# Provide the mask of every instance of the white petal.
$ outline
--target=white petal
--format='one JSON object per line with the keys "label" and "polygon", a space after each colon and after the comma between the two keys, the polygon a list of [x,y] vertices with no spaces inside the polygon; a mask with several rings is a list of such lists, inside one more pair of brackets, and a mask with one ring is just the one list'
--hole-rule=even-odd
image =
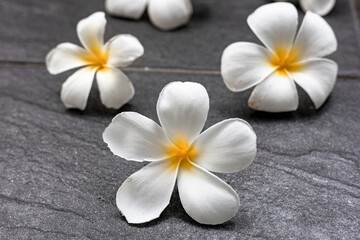
{"label": "white petal", "polygon": [[186,24],[190,19],[193,12],[193,8],[192,5],[191,0],[151,0],[149,3],[148,11],[151,22],[157,27],[162,30],[172,30]]}
{"label": "white petal", "polygon": [[251,95],[249,101],[249,106],[254,109],[257,110],[269,112],[280,112],[293,111],[297,109],[298,105],[298,96],[295,84],[289,77],[275,72],[257,86],[256,86]]}
{"label": "white petal", "polygon": [[221,73],[224,81],[227,87],[232,91],[243,91],[257,84],[263,80],[272,73],[274,69],[269,63],[272,55],[267,49],[256,44],[244,42],[238,42],[230,45],[226,48],[222,56],[221,67]]}
{"label": "white petal", "polygon": [[105,3],[105,8],[108,13],[112,15],[136,20],[140,19],[144,12],[146,8],[148,1],[149,0],[106,0]]}
{"label": "white petal", "polygon": [[188,169],[180,168],[178,175],[178,188],[181,201],[184,208],[188,215],[198,222],[204,224],[210,224],[212,225],[224,223],[234,217],[239,208],[240,204],[238,196],[234,190],[226,183],[216,176],[194,164],[194,167]]}
{"label": "white petal", "polygon": [[238,172],[248,167],[254,160],[256,153],[256,134],[248,123],[240,119],[229,119],[214,125],[201,134],[197,140],[192,144],[198,152],[198,157],[194,160],[196,164],[210,171],[226,173]]}
{"label": "white petal", "polygon": [[121,67],[128,67],[131,63],[144,54],[144,49],[142,45],[137,38],[131,35],[127,34],[121,34],[114,37],[107,42],[105,48],[107,49],[109,56],[108,65],[112,66]]}
{"label": "white petal", "polygon": [[117,155],[128,160],[139,161],[155,161],[167,158],[165,146],[169,146],[171,144],[168,140],[161,127],[156,123],[150,119],[144,116],[134,112],[122,112],[116,116],[105,130],[103,134],[103,138],[112,152]]}
{"label": "white petal", "polygon": [[323,16],[327,15],[334,7],[336,2],[336,0],[300,0],[300,5],[304,11],[311,11]]}
{"label": "white petal", "polygon": [[200,133],[206,121],[209,108],[209,98],[206,89],[201,84],[190,82],[173,82],[164,87],[164,88],[160,94],[157,104],[157,111],[160,122],[167,134],[170,140],[175,143],[180,139],[185,139],[191,143]]}
{"label": "white petal", "polygon": [[279,2],[277,3],[272,3],[264,5],[260,7],[253,13],[248,17],[247,21],[251,29],[264,44],[267,48],[275,52],[280,49],[283,50],[285,49],[290,51],[292,46],[297,27],[298,21],[298,14],[296,8],[292,4],[288,3]]}
{"label": "white petal", "polygon": [[52,74],[56,74],[75,68],[83,66],[89,64],[83,58],[88,54],[84,49],[74,44],[70,43],[61,43],[54,48],[47,54],[46,59],[46,66],[48,71]]}
{"label": "white petal", "polygon": [[98,53],[98,51],[102,49],[104,44],[104,36],[106,23],[105,14],[104,12],[98,12],[94,13],[88,17],[81,20],[77,25],[77,32],[79,39],[82,44],[89,52],[94,53]]}
{"label": "white petal", "polygon": [[100,93],[101,101],[107,108],[111,108],[118,109],[131,100],[134,95],[135,91],[133,85],[125,74],[119,70],[115,68],[105,68],[97,71],[97,81]]}
{"label": "white petal", "polygon": [[116,201],[117,207],[126,218],[129,223],[143,223],[148,222],[159,217],[162,212],[169,203],[175,184],[177,173],[177,169],[172,169],[169,165],[169,161],[167,160],[160,161],[151,163],[129,177],[122,185],[117,192]]}
{"label": "white petal", "polygon": [[61,99],[67,108],[77,108],[81,110],[84,110],[86,106],[88,97],[90,92],[93,80],[96,72],[96,68],[90,67],[85,67],[78,70],[73,74],[63,83],[61,91]]}
{"label": "white petal", "polygon": [[337,50],[337,42],[336,37],[331,27],[323,18],[318,15],[311,12],[307,12],[305,16],[294,45],[294,48],[299,55],[300,55],[301,59],[305,59],[315,57],[322,57],[330,54]]}
{"label": "white petal", "polygon": [[335,84],[337,76],[338,68],[337,64],[331,60],[325,59],[313,59],[307,61],[303,63],[303,68],[301,72],[291,73],[291,76],[297,84],[301,86],[305,90],[312,100],[316,108],[317,109],[321,107],[330,94]]}

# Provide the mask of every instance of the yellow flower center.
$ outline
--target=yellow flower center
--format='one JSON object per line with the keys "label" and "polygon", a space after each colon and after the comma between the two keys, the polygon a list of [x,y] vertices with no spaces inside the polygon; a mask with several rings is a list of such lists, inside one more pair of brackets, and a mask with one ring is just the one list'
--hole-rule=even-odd
{"label": "yellow flower center", "polygon": [[84,55],[84,60],[86,63],[99,70],[101,70],[107,67],[107,64],[109,59],[109,55],[108,51],[104,50],[102,47],[95,44],[94,45],[91,49],[90,53],[88,53],[85,57]]}
{"label": "yellow flower center", "polygon": [[302,67],[302,66],[299,62],[300,56],[299,58],[299,54],[295,49],[293,50],[289,53],[287,49],[282,48],[278,48],[275,52],[275,54],[270,61],[271,66],[277,68],[276,72],[281,75],[283,75],[287,76],[287,73],[295,72],[299,71]]}
{"label": "yellow flower center", "polygon": [[183,169],[190,169],[194,166],[188,161],[190,161],[194,162],[196,158],[198,155],[198,153],[194,147],[190,145],[188,141],[184,139],[180,138],[175,142],[175,144],[167,148],[167,154],[170,159],[171,169],[176,170],[178,166]]}

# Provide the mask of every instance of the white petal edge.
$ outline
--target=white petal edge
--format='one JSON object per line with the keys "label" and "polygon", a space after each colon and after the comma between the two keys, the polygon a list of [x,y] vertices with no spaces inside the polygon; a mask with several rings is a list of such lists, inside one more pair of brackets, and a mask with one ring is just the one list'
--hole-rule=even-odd
{"label": "white petal edge", "polygon": [[101,98],[102,103],[108,108],[118,109],[132,99],[135,93],[134,87],[131,82],[128,78],[123,72],[118,69],[114,68],[103,68],[98,71],[96,76]]}
{"label": "white petal edge", "polygon": [[126,67],[128,66],[144,54],[144,49],[142,45],[137,38],[131,35],[127,34],[121,34],[116,36],[111,39],[106,43],[105,48],[109,55],[109,59],[107,64],[110,66],[119,67]]}
{"label": "white petal edge", "polygon": [[175,29],[181,26],[186,24],[190,19],[193,12],[193,8],[192,5],[191,0],[151,0],[149,3],[148,12],[151,22],[158,28],[162,30],[167,31]]}
{"label": "white petal edge", "polygon": [[222,173],[232,173],[240,171],[248,167],[254,160],[256,153],[256,135],[254,131],[248,123],[241,119],[228,119],[214,125],[202,133],[196,141],[193,144],[199,155],[195,160],[196,164],[210,171]]}
{"label": "white petal edge", "polygon": [[252,30],[263,43],[266,47],[274,53],[279,49],[286,49],[291,50],[294,38],[296,33],[298,22],[298,15],[297,10],[292,4],[283,2],[277,2],[264,5],[260,7],[253,13],[249,16],[247,20],[248,24]]}
{"label": "white petal edge", "polygon": [[230,90],[236,92],[243,91],[252,87],[262,81],[273,72],[275,68],[269,64],[272,54],[267,49],[263,47],[253,43],[243,42],[238,42],[230,45],[225,49],[222,56],[221,65],[221,74],[226,85]]}
{"label": "white petal edge", "polygon": [[88,63],[82,59],[88,54],[84,49],[74,44],[70,43],[61,43],[54,48],[47,54],[46,59],[46,66],[48,71],[52,74],[56,74],[72,69],[87,65]]}
{"label": "white petal edge", "polygon": [[89,67],[85,67],[78,70],[73,74],[63,83],[61,91],[61,99],[64,104],[67,108],[76,108],[82,110],[86,109],[87,101],[90,92],[93,80],[97,69],[90,66]]}
{"label": "white petal edge", "polygon": [[336,0],[299,0],[301,8],[306,12],[307,11],[311,11],[323,16],[327,15],[334,7],[336,2]]}
{"label": "white petal edge", "polygon": [[239,209],[240,203],[237,193],[227,184],[218,177],[193,163],[193,167],[188,169],[179,169],[178,178],[178,187],[180,199],[183,206],[188,215],[196,221],[202,224],[207,224],[212,225],[221,224],[233,218]]}
{"label": "white petal edge", "polygon": [[137,20],[139,20],[143,14],[147,6],[148,2],[148,0],[106,0],[105,3],[105,8],[108,13],[114,16],[122,17]]}
{"label": "white petal edge", "polygon": [[77,34],[80,41],[85,48],[90,52],[95,54],[99,52],[98,51],[102,49],[104,44],[104,36],[106,24],[105,13],[103,12],[96,12],[85,18],[79,21],[77,25]]}
{"label": "white petal edge", "polygon": [[164,87],[159,96],[157,104],[157,113],[161,124],[170,140],[175,143],[180,139],[185,139],[190,143],[197,138],[203,128],[206,121],[209,108],[209,97],[207,91],[201,84],[192,82],[172,82]]}
{"label": "white petal edge", "polygon": [[323,18],[316,14],[311,12],[307,12],[305,16],[297,37],[295,41],[294,48],[303,60],[310,58],[317,57],[322,57],[330,54],[337,50],[337,40],[333,30],[331,27]]}
{"label": "white petal edge", "polygon": [[248,103],[250,107],[256,110],[270,112],[282,112],[293,111],[298,108],[298,95],[296,87],[294,82],[287,76],[274,72],[265,80],[255,87],[249,99]]}
{"label": "white petal edge", "polygon": [[116,198],[116,205],[129,223],[138,224],[148,222],[159,217],[168,204],[169,204],[176,180],[177,170],[172,169],[167,159],[160,161],[151,163],[132,175],[122,184],[117,193]]}
{"label": "white petal edge", "polygon": [[338,69],[338,65],[334,62],[330,60],[326,59],[312,59],[302,63],[304,68],[299,72],[290,74],[293,79],[310,97],[315,105],[316,109],[319,109],[324,103],[332,91],[336,82]]}
{"label": "white petal edge", "polygon": [[105,130],[103,134],[103,139],[113,153],[114,154],[128,160],[136,161],[140,162],[145,161],[158,161],[167,158],[166,153],[166,149],[165,147],[171,144],[160,126],[152,120],[140,114],[133,112],[122,112],[116,116]]}

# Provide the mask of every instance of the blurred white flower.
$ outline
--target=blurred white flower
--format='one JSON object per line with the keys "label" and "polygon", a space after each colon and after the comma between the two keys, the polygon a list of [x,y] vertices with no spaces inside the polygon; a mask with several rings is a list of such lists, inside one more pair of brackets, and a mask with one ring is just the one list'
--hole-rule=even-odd
{"label": "blurred white flower", "polygon": [[61,99],[67,108],[77,108],[83,110],[85,109],[94,77],[96,76],[102,102],[106,107],[118,109],[130,100],[133,96],[135,92],[132,84],[126,75],[116,67],[127,67],[135,60],[143,55],[144,51],[143,47],[136,37],[131,35],[123,34],[117,35],[104,44],[104,35],[106,23],[105,14],[102,12],[97,12],[80,21],[77,26],[77,33],[80,41],[84,47],[83,48],[71,43],[62,43],[50,51],[46,57],[46,64],[48,71],[52,74],[57,74],[75,68],[82,67],[69,77],[62,86],[61,93]]}
{"label": "blurred white flower", "polygon": [[[323,16],[327,15],[334,7],[336,2],[336,0],[299,0],[300,5],[304,12],[309,11],[311,11],[320,15]],[[284,0],[274,0],[277,1],[286,1]]]}
{"label": "blurred white flower", "polygon": [[229,89],[236,92],[245,90],[257,85],[250,96],[249,105],[252,109],[271,112],[277,112],[292,111],[298,109],[298,94],[294,81],[309,95],[317,109],[321,107],[331,92],[336,81],[338,68],[336,63],[322,57],[332,53],[337,49],[337,41],[333,30],[323,18],[309,11],[305,16],[299,31],[295,39],[298,22],[298,14],[296,9],[291,3],[272,3],[260,7],[248,17],[247,21],[251,29],[263,43],[266,48],[253,43],[243,42],[234,43],[227,47],[222,55],[221,73],[225,83]]}
{"label": "blurred white flower", "polygon": [[175,29],[181,26],[186,24],[190,20],[193,10],[191,0],[105,0],[105,8],[108,13],[112,15],[136,20],[140,19],[144,12],[147,6],[148,15],[151,21],[156,27],[162,30],[167,31]]}
{"label": "blurred white flower", "polygon": [[209,171],[224,173],[231,173],[240,171],[246,168],[253,162],[256,152],[256,136],[249,124],[240,119],[229,119],[216,124],[200,134],[207,118],[209,107],[209,99],[206,89],[198,83],[184,82],[174,82],[167,85],[160,94],[157,105],[157,111],[161,126],[146,117],[134,112],[123,112],[116,116],[104,132],[103,139],[114,154],[126,159],[139,162],[146,161],[151,163],[132,175],[122,184],[117,193],[116,200],[117,206],[129,223],[144,223],[157,218],[169,203],[176,180],[182,205],[187,213],[196,221],[203,224],[220,224],[232,218],[236,213],[239,207],[239,199],[235,191],[227,184]]}

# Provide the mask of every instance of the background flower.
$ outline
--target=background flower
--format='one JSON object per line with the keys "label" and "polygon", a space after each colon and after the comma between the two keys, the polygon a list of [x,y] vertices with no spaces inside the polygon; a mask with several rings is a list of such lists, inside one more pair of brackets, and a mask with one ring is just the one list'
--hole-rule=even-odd
{"label": "background flower", "polygon": [[[336,0],[299,0],[300,5],[304,12],[305,11],[311,11],[320,15],[323,16],[327,15],[334,7],[336,3]],[[277,1],[286,1],[284,0],[274,0]]]}

